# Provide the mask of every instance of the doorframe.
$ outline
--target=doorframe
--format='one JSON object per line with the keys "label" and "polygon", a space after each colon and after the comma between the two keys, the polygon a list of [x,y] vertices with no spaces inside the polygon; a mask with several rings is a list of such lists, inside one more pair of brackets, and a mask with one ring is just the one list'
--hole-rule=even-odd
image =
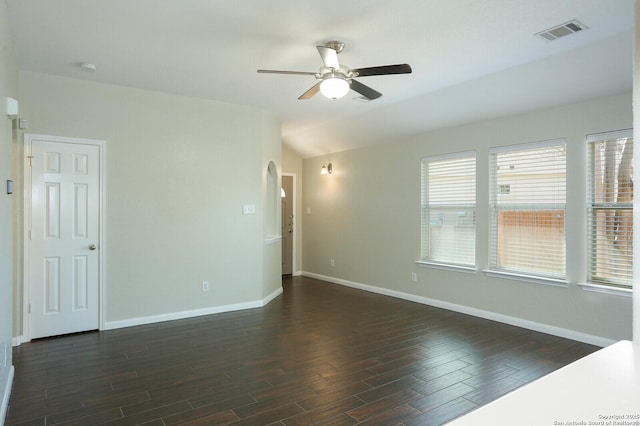
{"label": "doorframe", "polygon": [[297,246],[296,242],[297,238],[297,229],[299,219],[297,213],[297,190],[296,173],[286,173],[284,172],[280,175],[283,176],[292,177],[292,186],[293,190],[292,201],[292,207],[294,218],[294,224],[292,236],[292,276],[299,275],[299,271],[296,271],[296,250]]}
{"label": "doorframe", "polygon": [[39,141],[97,146],[99,155],[99,181],[98,186],[99,190],[98,223],[98,242],[99,246],[98,261],[98,308],[99,330],[103,330],[105,322],[105,308],[104,285],[106,243],[105,234],[105,163],[106,141],[102,140],[25,133],[23,139],[23,239],[23,272],[22,335],[19,343],[25,343],[31,341],[31,336],[29,311],[31,282],[30,274],[31,246],[29,235],[31,229],[32,205],[31,207],[32,193],[31,167],[29,163],[32,152],[32,141]]}

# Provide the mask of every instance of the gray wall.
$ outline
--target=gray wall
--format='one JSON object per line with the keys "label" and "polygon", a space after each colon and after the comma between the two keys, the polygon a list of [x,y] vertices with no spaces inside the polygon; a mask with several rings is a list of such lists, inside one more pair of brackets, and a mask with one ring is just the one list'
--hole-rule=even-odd
{"label": "gray wall", "polygon": [[18,98],[18,78],[5,1],[0,1],[0,132],[0,424],[4,421],[3,412],[8,401],[12,366],[12,355],[11,351],[12,337],[13,261],[13,214],[14,202],[20,195],[15,189],[13,195],[6,195],[5,181],[11,179],[15,180],[15,176],[12,171],[12,163],[14,140],[13,122],[6,116],[5,103],[6,97]]}
{"label": "gray wall", "polygon": [[[280,289],[279,241],[265,243],[266,169],[271,160],[280,172],[280,125],[268,113],[254,108],[20,71],[21,117],[29,119],[29,133],[98,139],[106,140],[106,251],[105,314],[108,327],[184,312],[200,311],[216,307],[235,306],[262,300]],[[243,204],[255,204],[257,215],[242,215]],[[201,282],[209,280],[211,289],[208,293],[201,292]],[[15,306],[22,317],[22,299]],[[23,174],[21,162],[15,164],[19,174]],[[24,332],[18,323],[16,336]]]}
{"label": "gray wall", "polygon": [[[472,313],[489,314],[491,318],[502,319],[588,341],[604,344],[611,340],[631,338],[632,298],[586,291],[576,284],[586,281],[585,183],[586,134],[632,128],[631,93],[518,116],[509,117],[426,133],[410,139],[304,160],[303,221],[303,270],[310,275],[403,297],[429,301]],[[488,155],[490,147],[551,139],[566,138],[568,147],[567,254],[568,288],[563,288],[487,276],[481,270],[487,266],[488,228]],[[469,150],[476,150],[478,175],[477,234],[477,259],[479,271],[474,274],[416,266],[420,253],[420,157]],[[334,174],[326,176],[319,175],[321,163],[333,162]],[[417,273],[418,282],[411,282],[412,272]],[[335,267],[330,267],[330,259],[335,259]]]}

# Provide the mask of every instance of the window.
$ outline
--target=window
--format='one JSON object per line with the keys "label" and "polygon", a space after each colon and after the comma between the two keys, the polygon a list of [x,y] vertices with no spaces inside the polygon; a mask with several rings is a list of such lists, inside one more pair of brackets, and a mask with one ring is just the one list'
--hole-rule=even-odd
{"label": "window", "polygon": [[422,163],[422,216],[421,261],[467,267],[475,266],[475,221],[476,175],[475,152],[466,152],[452,155],[423,158]]}
{"label": "window", "polygon": [[588,282],[596,284],[610,285],[630,288],[632,284],[633,194],[633,140],[631,131],[623,131],[589,136],[587,140],[588,146],[588,203],[587,207],[588,219]]}
{"label": "window", "polygon": [[565,278],[565,210],[566,188],[566,145],[563,139],[544,142],[495,148],[490,151],[490,192],[491,214],[490,239],[490,259],[489,268],[493,270],[544,278],[561,279]]}

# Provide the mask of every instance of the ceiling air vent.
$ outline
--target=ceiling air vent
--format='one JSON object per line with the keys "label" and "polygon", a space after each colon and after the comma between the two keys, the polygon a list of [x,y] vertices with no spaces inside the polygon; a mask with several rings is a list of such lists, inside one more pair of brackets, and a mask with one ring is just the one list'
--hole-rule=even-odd
{"label": "ceiling air vent", "polygon": [[587,29],[589,28],[576,20],[573,20],[558,26],[553,27],[544,31],[534,34],[534,35],[542,38],[547,41],[552,41],[565,36]]}

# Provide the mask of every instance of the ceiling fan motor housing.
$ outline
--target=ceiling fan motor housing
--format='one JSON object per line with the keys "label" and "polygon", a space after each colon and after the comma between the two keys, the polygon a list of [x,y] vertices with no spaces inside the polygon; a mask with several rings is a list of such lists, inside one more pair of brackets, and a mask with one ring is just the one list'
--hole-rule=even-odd
{"label": "ceiling fan motor housing", "polygon": [[336,51],[336,53],[340,53],[344,48],[345,44],[341,41],[329,41],[325,43],[325,47],[330,48]]}

